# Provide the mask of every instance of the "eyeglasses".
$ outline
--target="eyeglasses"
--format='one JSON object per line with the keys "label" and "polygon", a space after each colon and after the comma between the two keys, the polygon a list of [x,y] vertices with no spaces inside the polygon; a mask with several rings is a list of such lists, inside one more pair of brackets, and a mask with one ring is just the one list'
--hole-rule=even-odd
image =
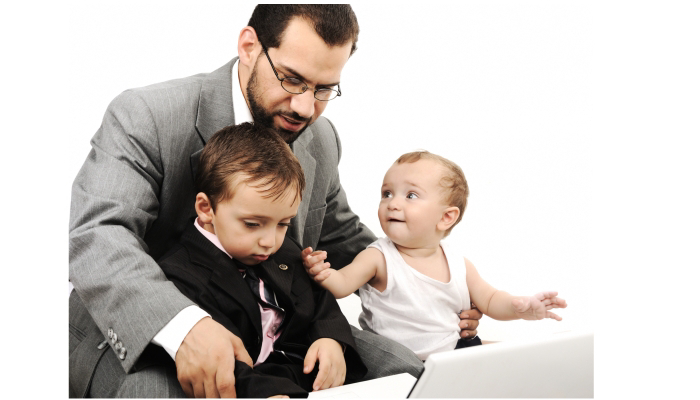
{"label": "eyeglasses", "polygon": [[[262,48],[274,72],[276,77],[280,82],[283,89],[292,94],[303,94],[310,88],[306,83],[299,79],[294,77],[287,77],[281,78],[273,64],[265,46],[263,44]],[[314,88],[314,98],[320,101],[330,101],[341,95],[340,85],[337,85],[337,90],[330,88]]]}

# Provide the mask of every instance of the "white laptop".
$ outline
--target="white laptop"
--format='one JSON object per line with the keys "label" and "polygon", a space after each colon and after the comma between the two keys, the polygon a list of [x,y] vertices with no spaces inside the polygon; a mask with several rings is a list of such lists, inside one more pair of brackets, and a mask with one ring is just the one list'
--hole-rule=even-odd
{"label": "white laptop", "polygon": [[392,398],[471,398],[516,397],[593,398],[593,333],[561,333],[534,340],[501,342],[434,354],[425,361],[425,369],[418,380],[406,373],[312,393],[308,398],[369,398],[373,397]]}

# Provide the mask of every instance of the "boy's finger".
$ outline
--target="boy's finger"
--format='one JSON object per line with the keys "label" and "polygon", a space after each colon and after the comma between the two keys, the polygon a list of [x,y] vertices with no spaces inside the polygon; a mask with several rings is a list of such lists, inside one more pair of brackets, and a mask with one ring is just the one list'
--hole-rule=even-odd
{"label": "boy's finger", "polygon": [[318,347],[312,345],[309,349],[304,359],[304,367],[303,371],[305,375],[312,371],[317,360],[318,352]]}
{"label": "boy's finger", "polygon": [[[313,389],[318,390],[328,388],[330,384],[326,382],[328,379],[331,371],[330,364],[327,360],[319,359],[319,365],[317,377],[313,384]],[[330,381],[332,382],[332,378]]]}

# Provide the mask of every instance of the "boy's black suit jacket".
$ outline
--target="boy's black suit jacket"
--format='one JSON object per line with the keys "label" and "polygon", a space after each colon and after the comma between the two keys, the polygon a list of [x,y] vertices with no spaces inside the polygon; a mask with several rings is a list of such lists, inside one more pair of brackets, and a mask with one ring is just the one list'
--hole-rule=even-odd
{"label": "boy's black suit jacket", "polygon": [[[344,345],[347,371],[346,383],[358,381],[364,376],[367,370],[357,353],[349,325],[332,294],[317,285],[307,276],[300,257],[301,247],[292,240],[286,237],[283,245],[271,258],[254,267],[257,275],[272,287],[280,307],[285,310],[282,333],[274,345],[275,350],[265,362],[252,369],[245,363],[237,361],[235,365],[236,389],[238,397],[266,397],[279,394],[306,397],[316,376],[317,368],[310,374],[303,374],[303,359],[310,345],[319,338],[331,338]],[[159,264],[167,277],[179,290],[212,316],[217,321],[241,339],[254,363],[260,353],[262,338],[261,316],[257,300],[238,270],[238,266],[223,252],[200,233],[194,225],[190,225],[183,233],[180,244],[159,259]]]}

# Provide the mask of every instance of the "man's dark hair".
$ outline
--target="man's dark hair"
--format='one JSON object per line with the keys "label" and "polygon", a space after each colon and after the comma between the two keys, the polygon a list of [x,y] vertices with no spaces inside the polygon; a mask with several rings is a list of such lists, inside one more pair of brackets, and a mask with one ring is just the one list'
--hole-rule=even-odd
{"label": "man's dark hair", "polygon": [[253,187],[259,188],[272,185],[264,191],[267,197],[279,198],[291,187],[296,190],[294,200],[301,197],[305,187],[305,180],[302,167],[286,142],[274,131],[259,124],[245,123],[239,125],[229,126],[220,130],[207,142],[201,154],[195,179],[195,189],[206,194],[214,210],[218,203],[233,198],[235,188],[231,184],[237,179],[243,178],[239,182],[248,184],[260,182]]}
{"label": "man's dark hair", "polygon": [[352,40],[351,56],[355,51],[359,33],[359,26],[355,14],[349,4],[261,4],[256,6],[248,23],[255,31],[259,39],[266,48],[278,48],[281,42],[282,35],[293,17],[300,17],[309,22],[319,36],[330,46],[340,46]]}

